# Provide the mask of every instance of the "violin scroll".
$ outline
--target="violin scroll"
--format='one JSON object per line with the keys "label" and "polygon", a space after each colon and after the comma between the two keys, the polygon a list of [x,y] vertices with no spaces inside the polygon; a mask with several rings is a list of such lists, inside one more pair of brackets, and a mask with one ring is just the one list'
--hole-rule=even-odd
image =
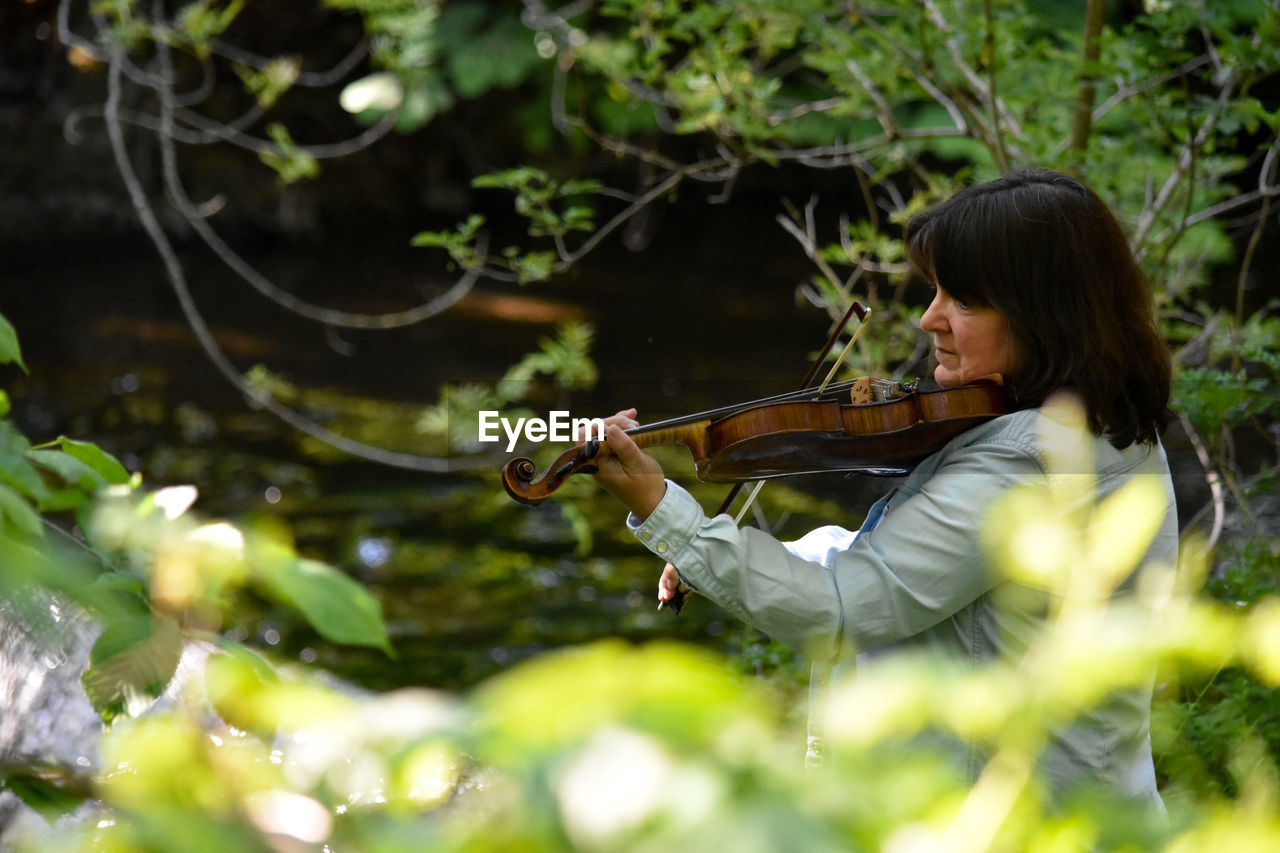
{"label": "violin scroll", "polygon": [[515,458],[505,465],[502,472],[502,480],[505,489],[514,500],[530,506],[536,506],[557,491],[570,476],[576,473],[594,473],[598,468],[594,461],[600,450],[599,440],[593,439],[565,452],[550,465],[541,480],[535,482],[537,470],[532,460],[524,457]]}

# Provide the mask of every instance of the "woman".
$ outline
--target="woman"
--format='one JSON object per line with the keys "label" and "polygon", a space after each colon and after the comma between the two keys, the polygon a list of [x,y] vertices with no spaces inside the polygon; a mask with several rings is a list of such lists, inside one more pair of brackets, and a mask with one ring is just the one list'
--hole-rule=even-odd
{"label": "woman", "polygon": [[[742,619],[820,662],[849,663],[849,647],[866,654],[906,645],[976,662],[1018,655],[1039,624],[1038,614],[994,605],[1000,580],[989,571],[978,536],[990,503],[1013,485],[1046,480],[1044,448],[1037,438],[1038,409],[1054,392],[1071,391],[1082,400],[1092,432],[1099,495],[1109,494],[1137,475],[1158,478],[1168,498],[1166,515],[1147,559],[1175,563],[1178,529],[1168,468],[1158,435],[1167,414],[1170,360],[1155,324],[1146,282],[1112,213],[1096,194],[1075,179],[1047,170],[1028,170],[970,188],[908,221],[905,236],[910,262],[936,290],[920,326],[934,338],[935,380],[945,388],[988,378],[1004,382],[1015,411],[965,432],[923,462],[895,489],[875,504],[858,533],[825,527],[788,546],[751,527],[738,529],[727,515],[708,518],[683,488],[664,480],[660,466],[622,431],[636,425],[634,409],[608,419],[607,440],[612,453],[601,459],[597,480],[631,510],[630,525],[641,542],[674,565],[660,580],[660,599],[671,598],[678,578]],[[1148,736],[1150,689],[1121,694],[1054,736],[1041,767],[1055,789],[1093,779],[1158,804]],[[954,757],[974,780],[984,759],[976,744],[957,745]]]}

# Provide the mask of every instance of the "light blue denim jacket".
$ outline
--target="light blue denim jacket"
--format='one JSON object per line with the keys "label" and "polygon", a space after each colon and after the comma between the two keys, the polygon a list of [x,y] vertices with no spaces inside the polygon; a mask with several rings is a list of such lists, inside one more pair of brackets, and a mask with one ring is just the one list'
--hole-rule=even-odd
{"label": "light blue denim jacket", "polygon": [[[1014,485],[1049,481],[1044,442],[1055,440],[1052,422],[1047,437],[1038,431],[1039,410],[1024,410],[989,421],[962,434],[919,465],[900,485],[873,505],[858,533],[825,527],[790,546],[755,528],[738,528],[727,514],[708,518],[687,491],[672,482],[657,509],[642,524],[633,516],[627,521],[637,538],[656,555],[673,563],[686,583],[739,618],[815,660],[814,689],[820,691],[832,666],[837,676],[854,664],[851,647],[863,661],[888,649],[909,646],[972,662],[1018,657],[1041,623],[1037,614],[994,605],[992,591],[1003,581],[990,573],[979,538],[990,502]],[[1149,742],[1150,686],[1118,694],[1055,736],[1040,765],[1052,787],[1063,789],[1082,779],[1097,779],[1126,794],[1158,803]],[[1092,441],[1098,498],[1111,493],[1135,476],[1155,476],[1167,495],[1167,512],[1146,560],[1175,565],[1178,535],[1173,491],[1163,447],[1139,444],[1118,451],[1101,437]],[[973,781],[985,760],[977,744],[957,744],[955,759]],[[811,723],[811,748],[817,736]],[[1054,477],[1071,475],[1055,469]]]}

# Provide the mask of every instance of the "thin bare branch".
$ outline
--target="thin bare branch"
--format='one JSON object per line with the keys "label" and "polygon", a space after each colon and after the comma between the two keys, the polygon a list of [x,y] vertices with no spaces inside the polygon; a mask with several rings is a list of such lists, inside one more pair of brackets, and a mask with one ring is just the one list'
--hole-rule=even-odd
{"label": "thin bare branch", "polygon": [[1194,450],[1204,473],[1205,479],[1210,491],[1213,520],[1204,549],[1204,553],[1211,553],[1222,532],[1225,516],[1225,495],[1220,474],[1214,466],[1203,440],[1185,413],[1178,413],[1179,420]]}
{"label": "thin bare branch", "polygon": [[58,38],[61,43],[77,48],[92,57],[95,61],[104,62],[108,59],[107,55],[101,51],[96,44],[74,32],[70,26],[70,6],[71,0],[60,0],[57,12],[57,26]]}
{"label": "thin bare branch", "polygon": [[835,108],[846,102],[846,97],[831,97],[796,105],[784,111],[770,115],[768,123],[771,127],[776,126],[795,119],[807,114],[825,112]]}
{"label": "thin bare branch", "polygon": [[846,296],[841,278],[820,253],[813,221],[813,212],[817,197],[812,196],[805,210],[805,224],[801,225],[799,212],[792,208],[789,215],[777,214],[774,219],[799,242],[804,253],[818,268],[826,279]]}
{"label": "thin bare branch", "polygon": [[886,136],[890,139],[895,138],[900,135],[900,129],[892,114],[892,109],[887,100],[875,84],[863,70],[856,59],[851,58],[846,61],[846,67],[866,92],[875,106],[876,117]]}
{"label": "thin bare branch", "polygon": [[1144,208],[1140,216],[1131,244],[1139,258],[1145,257],[1145,243],[1157,218],[1168,203],[1183,177],[1192,166],[1195,152],[1202,146],[1217,123],[1222,110],[1230,99],[1237,77],[1233,72],[1220,88],[1216,102],[1217,109],[1207,114],[1196,134],[1184,145],[1176,167],[1155,196]]}
{"label": "thin bare branch", "polygon": [[944,108],[953,121],[956,129],[967,134],[969,130],[969,124],[963,113],[955,102],[944,94],[928,77],[912,69],[911,75],[926,93]]}
{"label": "thin bare branch", "polygon": [[[1254,257],[1267,223],[1271,200],[1270,196],[1264,196],[1258,220],[1246,247],[1237,278],[1236,292],[1235,319],[1236,332],[1232,337],[1232,371],[1240,371],[1243,365],[1240,353],[1240,329],[1244,323],[1244,312],[1245,292],[1249,273]],[[1259,179],[1260,186],[1270,184],[1275,178],[1277,160],[1274,147],[1269,153]]]}
{"label": "thin bare branch", "polygon": [[1019,124],[1005,104],[991,92],[989,86],[965,59],[958,43],[952,35],[954,29],[942,14],[933,0],[921,0],[922,5],[935,26],[944,36],[944,42],[954,65],[980,99],[993,105],[993,117],[1004,123],[1016,139],[1026,142],[1026,137]]}
{"label": "thin bare branch", "polygon": [[[1204,54],[1181,64],[1167,73],[1148,78],[1138,83],[1130,84],[1119,78],[1115,78],[1116,91],[1092,111],[1090,118],[1091,125],[1097,123],[1113,109],[1133,96],[1143,94],[1157,88],[1165,83],[1184,75],[1210,62],[1209,54]],[[1060,139],[1053,149],[1053,155],[1059,155],[1066,151],[1073,141],[1073,134]]]}
{"label": "thin bare branch", "polygon": [[302,144],[286,149],[273,141],[250,136],[242,132],[233,125],[212,120],[191,111],[181,111],[182,119],[210,136],[210,141],[222,141],[256,153],[278,156],[303,155],[319,160],[344,157],[368,147],[389,133],[395,126],[398,116],[396,111],[390,111],[376,123],[355,136],[338,142],[319,144]]}
{"label": "thin bare branch", "polygon": [[[121,81],[125,59],[123,49],[117,48],[110,57],[108,65],[108,95],[105,112],[106,127],[114,160],[140,223],[160,255],[168,278],[186,318],[207,356],[217,369],[251,401],[293,426],[334,447],[359,457],[391,466],[426,472],[446,472],[459,467],[458,461],[389,451],[358,442],[333,432],[286,406],[267,392],[248,383],[218,346],[193,299],[186,281],[185,271],[170,241],[152,210],[129,156],[124,138],[123,124],[118,117],[122,88]],[[167,136],[173,121],[174,105],[161,88],[161,134]],[[162,65],[167,65],[167,47],[162,43],[157,46]],[[167,163],[165,168],[177,168]]]}
{"label": "thin bare branch", "polygon": [[606,224],[596,231],[579,247],[555,265],[554,272],[564,272],[598,245],[605,237],[624,224],[633,216],[650,203],[674,189],[694,171],[706,168],[704,164],[700,163],[673,171],[660,182],[638,197],[628,206],[609,220]]}
{"label": "thin bare branch", "polygon": [[298,315],[327,325],[346,328],[387,329],[413,325],[440,314],[457,303],[471,290],[479,276],[480,267],[467,270],[464,275],[441,295],[421,305],[401,311],[373,314],[357,313],[325,308],[303,300],[274,284],[226,243],[190,199],[178,173],[176,152],[171,137],[158,133],[163,156],[163,172],[166,189],[171,201],[192,228],[227,266],[262,295],[284,308]]}
{"label": "thin bare branch", "polygon": [[1101,47],[1101,36],[1105,20],[1106,0],[1088,0],[1087,4],[1082,55],[1082,73],[1074,112],[1070,147],[1081,157],[1087,149],[1091,132],[1093,111],[1097,90],[1094,73],[1088,67],[1099,60]]}
{"label": "thin bare branch", "polygon": [[[309,88],[316,88],[334,85],[353,71],[368,54],[368,44],[362,40],[355,44],[349,52],[329,69],[318,71],[301,71],[294,81],[294,85]],[[213,53],[229,60],[256,70],[266,69],[274,62],[280,61],[278,57],[265,57],[215,38],[210,44],[210,48]]]}
{"label": "thin bare branch", "polygon": [[984,16],[985,26],[984,53],[988,61],[988,108],[992,115],[993,132],[995,147],[996,163],[1001,172],[1007,171],[1009,167],[1009,160],[1004,138],[1001,128],[1001,105],[997,89],[998,73],[994,18],[991,0],[984,0]]}

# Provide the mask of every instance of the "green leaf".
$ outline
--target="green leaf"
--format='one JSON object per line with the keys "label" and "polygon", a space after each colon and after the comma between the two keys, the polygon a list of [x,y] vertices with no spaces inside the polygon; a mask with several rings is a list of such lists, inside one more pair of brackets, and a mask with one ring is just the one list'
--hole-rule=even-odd
{"label": "green leaf", "polygon": [[1186,413],[1201,431],[1209,435],[1212,442],[1222,426],[1234,428],[1252,416],[1266,411],[1272,404],[1272,395],[1266,393],[1267,380],[1247,377],[1243,371],[1235,374],[1210,368],[1191,368],[1182,371],[1175,379],[1172,388],[1171,404],[1174,409]]}
{"label": "green leaf", "polygon": [[30,450],[30,442],[8,422],[0,422],[0,481],[9,483],[28,496],[38,501],[45,499],[48,495],[49,491],[37,470],[26,456]]}
{"label": "green leaf", "polygon": [[0,483],[0,517],[4,518],[21,532],[34,538],[43,538],[44,533],[42,520],[34,508],[15,490],[10,486]]}
{"label": "green leaf", "polygon": [[61,435],[57,441],[62,451],[84,463],[97,472],[110,484],[115,485],[127,484],[130,480],[130,474],[116,458],[93,443],[74,440]]}
{"label": "green leaf", "polygon": [[273,106],[295,83],[301,70],[301,60],[295,57],[273,59],[261,70],[251,68],[237,64],[233,69],[243,82],[247,91],[253,95],[260,106],[266,108]]}
{"label": "green leaf", "polygon": [[210,656],[205,668],[205,688],[210,701],[221,718],[236,727],[269,736],[278,726],[277,710],[269,700],[264,701],[264,696],[270,688],[276,687],[281,683],[278,674],[264,658],[242,645],[225,639],[218,640],[220,654]]}
{"label": "green leaf", "polygon": [[274,598],[300,612],[317,632],[333,642],[379,648],[392,658],[396,656],[388,637],[379,602],[359,582],[323,563],[303,558],[273,560],[259,570],[259,575]]}
{"label": "green leaf", "polygon": [[439,21],[436,35],[443,53],[450,79],[458,93],[464,98],[475,98],[492,88],[510,88],[524,81],[545,62],[536,52],[528,29],[514,16],[494,15],[486,3],[471,2],[451,3],[445,6]]}
{"label": "green leaf", "polygon": [[91,494],[108,485],[107,479],[99,472],[84,462],[60,450],[34,449],[27,454],[31,459],[42,467],[55,473],[69,484]]}
{"label": "green leaf", "polygon": [[94,609],[97,605],[87,589],[100,569],[89,561],[88,552],[76,547],[56,547],[62,543],[50,536],[38,543],[24,542],[14,537],[0,537],[0,600],[8,602],[25,599],[32,601],[33,593],[41,589],[61,592],[85,609]]}
{"label": "green leaf", "polygon": [[125,571],[106,571],[93,580],[87,591],[87,597],[92,600],[94,612],[104,619],[117,620],[127,617],[139,617],[148,615],[150,611],[145,584],[135,576]]}
{"label": "green leaf", "polygon": [[25,372],[30,373],[22,359],[19,344],[15,330],[3,315],[0,315],[0,364],[15,363]]}
{"label": "green leaf", "polygon": [[7,788],[50,823],[72,812],[89,797],[89,792],[72,777],[68,777],[64,771],[57,769],[22,768],[7,773],[0,778],[0,788]]}
{"label": "green leaf", "polygon": [[183,640],[181,629],[174,620],[157,614],[147,613],[117,619],[104,629],[90,654],[90,665],[82,677],[82,684],[94,707],[107,723],[124,714],[132,715],[143,709],[163,693],[172,678],[182,654]]}
{"label": "green leaf", "polygon": [[192,3],[186,6],[178,13],[177,24],[190,41],[193,49],[200,58],[207,58],[210,52],[210,42],[223,33],[242,9],[244,0],[233,0],[224,8],[213,8],[203,3]]}
{"label": "green leaf", "polygon": [[313,179],[320,175],[320,167],[318,161],[311,155],[299,148],[292,138],[285,125],[279,122],[273,122],[267,128],[268,134],[276,145],[276,150],[259,152],[259,157],[264,163],[276,171],[280,182],[285,185],[291,184],[297,181]]}
{"label": "green leaf", "polygon": [[85,506],[90,501],[90,495],[78,488],[60,488],[50,490],[46,496],[39,501],[37,509],[43,513],[51,513],[75,510]]}
{"label": "green leaf", "polygon": [[478,231],[485,221],[483,215],[473,214],[464,222],[459,224],[457,231],[441,232],[422,231],[411,239],[412,245],[418,247],[436,247],[445,249],[459,265],[468,268],[479,265],[479,259],[473,245]]}

